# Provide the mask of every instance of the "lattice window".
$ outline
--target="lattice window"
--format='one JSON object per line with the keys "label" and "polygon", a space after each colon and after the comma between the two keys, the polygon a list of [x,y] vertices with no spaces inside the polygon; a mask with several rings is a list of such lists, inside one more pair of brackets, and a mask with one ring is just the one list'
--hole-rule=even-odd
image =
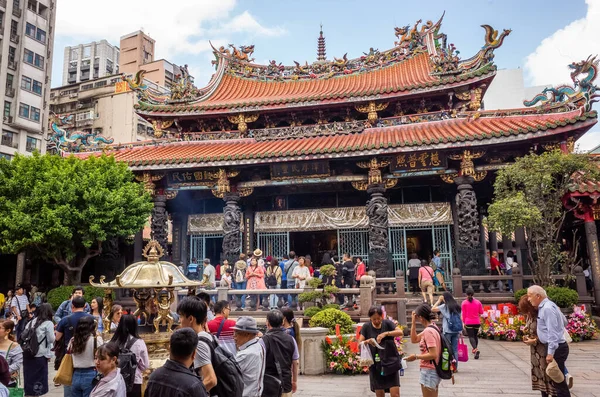
{"label": "lattice window", "polygon": [[408,261],[406,249],[406,231],[404,227],[393,227],[389,229],[389,247],[393,262],[394,270],[394,275],[397,270],[403,270],[408,278],[408,274],[407,263]]}
{"label": "lattice window", "polygon": [[268,256],[272,256],[280,260],[281,260],[284,255],[289,253],[289,232],[275,232],[271,233],[257,233],[257,248],[260,248],[263,252],[263,258]]}
{"label": "lattice window", "polygon": [[206,238],[218,238],[222,237],[222,234],[216,233],[204,233],[206,234],[192,235],[190,237],[189,254],[188,259],[191,264],[192,258],[196,258],[199,264],[206,256]]}
{"label": "lattice window", "polygon": [[343,254],[347,252],[353,257],[360,256],[368,266],[368,256],[369,252],[368,239],[368,231],[365,229],[338,229],[338,252],[340,260],[341,260]]}

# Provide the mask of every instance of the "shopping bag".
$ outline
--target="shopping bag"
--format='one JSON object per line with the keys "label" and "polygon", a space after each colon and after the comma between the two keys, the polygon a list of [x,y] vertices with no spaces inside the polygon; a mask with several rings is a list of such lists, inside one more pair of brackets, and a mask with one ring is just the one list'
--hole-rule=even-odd
{"label": "shopping bag", "polygon": [[370,349],[369,345],[365,342],[364,342],[360,344],[360,352],[359,365],[363,367],[368,367],[374,364],[373,358]]}
{"label": "shopping bag", "polygon": [[9,393],[9,397],[24,397],[24,389],[19,387],[19,381],[17,378],[17,382],[15,387],[9,387],[8,389]]}
{"label": "shopping bag", "polygon": [[461,362],[467,362],[469,358],[468,349],[467,345],[464,343],[464,339],[462,335],[460,335],[460,337],[458,345],[458,361]]}
{"label": "shopping bag", "polygon": [[74,370],[73,362],[71,354],[65,354],[62,360],[59,368],[54,378],[54,382],[62,385],[69,386],[72,384],[72,378]]}

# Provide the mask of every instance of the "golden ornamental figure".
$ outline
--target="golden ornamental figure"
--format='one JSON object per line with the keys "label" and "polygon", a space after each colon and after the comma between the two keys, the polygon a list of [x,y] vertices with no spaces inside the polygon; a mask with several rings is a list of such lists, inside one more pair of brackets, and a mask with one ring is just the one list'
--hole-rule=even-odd
{"label": "golden ornamental figure", "polygon": [[155,299],[157,304],[158,312],[157,316],[154,320],[153,324],[155,329],[155,333],[159,333],[159,329],[160,325],[167,325],[167,332],[172,332],[172,327],[175,319],[171,315],[170,308],[171,304],[174,300],[174,292],[172,287],[167,289],[163,289],[161,290],[155,289]]}

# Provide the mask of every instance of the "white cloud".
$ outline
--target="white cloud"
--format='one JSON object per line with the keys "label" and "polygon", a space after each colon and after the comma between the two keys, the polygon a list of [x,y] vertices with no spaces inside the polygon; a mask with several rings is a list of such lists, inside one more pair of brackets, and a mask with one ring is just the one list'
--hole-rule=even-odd
{"label": "white cloud", "polygon": [[281,27],[268,28],[261,25],[247,10],[242,13],[234,17],[217,30],[217,32],[227,32],[238,33],[247,32],[255,35],[266,36],[279,36],[285,34],[286,30]]}
{"label": "white cloud", "polygon": [[585,153],[597,147],[600,143],[600,130],[596,126],[595,130],[588,131],[586,134],[576,141],[575,148],[576,146],[576,151],[581,153]]}
{"label": "white cloud", "polygon": [[[120,36],[142,29],[156,41],[156,58],[170,58],[177,54],[195,55],[210,50],[208,39],[227,41],[228,37],[222,37],[232,33],[273,36],[281,34],[285,31],[281,28],[270,28],[263,26],[247,11],[236,16],[231,15],[236,5],[236,0],[178,0],[172,3],[156,0],[147,0],[143,2],[127,0],[104,0],[101,7],[91,0],[59,0],[57,10],[56,35],[70,40],[72,45],[94,40],[106,39],[118,46]],[[216,27],[216,36],[206,35],[215,31],[212,26]],[[230,26],[227,30],[220,27]]]}
{"label": "white cloud", "polygon": [[531,85],[537,85],[571,83],[569,76],[568,64],[586,59],[591,53],[596,54],[599,50],[600,24],[600,0],[585,0],[588,6],[586,16],[573,22],[544,39],[534,52],[526,56],[525,70]]}

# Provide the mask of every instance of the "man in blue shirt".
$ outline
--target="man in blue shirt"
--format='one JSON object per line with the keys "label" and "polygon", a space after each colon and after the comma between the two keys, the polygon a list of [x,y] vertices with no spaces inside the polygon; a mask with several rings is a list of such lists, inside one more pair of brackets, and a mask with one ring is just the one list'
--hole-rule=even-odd
{"label": "man in blue shirt", "polygon": [[[82,297],[84,296],[84,290],[81,286],[77,286],[73,288],[71,298],[61,303],[54,316],[53,319],[56,324],[60,323],[63,318],[72,314],[71,310],[72,306],[72,299],[77,296]],[[90,309],[89,305],[85,302],[84,310],[86,313],[90,313]]]}
{"label": "man in blue shirt", "polygon": [[199,274],[198,269],[199,265],[196,258],[192,258],[191,263],[188,264],[187,271],[187,277],[191,280],[198,280],[199,278]]}
{"label": "man in blue shirt", "polygon": [[[565,372],[565,363],[569,354],[569,347],[564,337],[566,319],[556,304],[548,299],[545,290],[539,286],[535,285],[528,288],[527,294],[529,302],[538,309],[537,328],[538,341],[547,347],[547,352],[546,361],[549,365],[555,359],[558,366],[563,373]],[[571,396],[566,378],[560,384],[552,381],[557,393],[556,397],[569,397]]]}

